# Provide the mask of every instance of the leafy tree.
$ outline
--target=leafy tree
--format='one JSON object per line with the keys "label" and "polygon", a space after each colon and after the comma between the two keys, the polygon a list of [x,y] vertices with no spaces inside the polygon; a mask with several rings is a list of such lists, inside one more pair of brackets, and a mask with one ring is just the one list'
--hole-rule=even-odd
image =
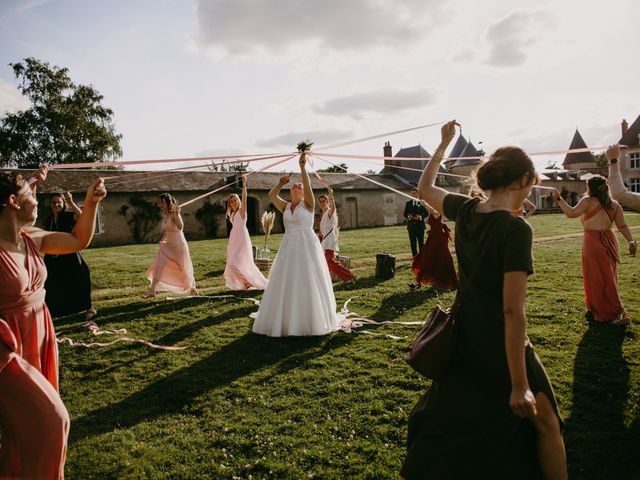
{"label": "leafy tree", "polygon": [[225,164],[224,160],[219,164],[212,162],[206,167],[213,172],[245,172],[249,171],[248,167],[249,163],[231,163]]}
{"label": "leafy tree", "polygon": [[75,84],[69,77],[67,68],[60,68],[33,58],[27,58],[22,62],[9,64],[20,83],[18,89],[32,104],[27,110],[7,114],[0,118],[0,166],[34,168],[40,164],[83,163],[106,161],[119,157],[122,153],[120,142],[122,135],[116,133],[113,123],[113,111],[102,105],[103,96],[92,86]]}
{"label": "leafy tree", "polygon": [[335,166],[333,165],[325,169],[316,170],[320,173],[346,173],[349,166],[345,163],[341,163]]}
{"label": "leafy tree", "polygon": [[594,159],[596,163],[596,167],[599,168],[607,168],[608,166],[608,161],[604,152],[599,153],[601,154],[594,155]]}

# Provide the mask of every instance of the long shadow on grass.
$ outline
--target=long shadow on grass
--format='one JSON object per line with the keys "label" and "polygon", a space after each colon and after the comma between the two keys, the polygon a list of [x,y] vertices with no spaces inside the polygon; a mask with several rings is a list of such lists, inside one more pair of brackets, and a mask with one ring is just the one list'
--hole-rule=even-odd
{"label": "long shadow on grass", "polygon": [[[173,312],[182,308],[194,305],[194,299],[187,297],[175,300],[167,301],[161,299],[155,300],[140,300],[122,305],[117,305],[101,308],[94,320],[99,324],[115,322],[127,322],[134,321],[147,315],[154,315]],[[79,322],[84,323],[84,313],[57,318],[53,320],[57,330]]]}
{"label": "long shadow on grass", "polygon": [[[246,306],[227,311],[214,315],[208,315],[203,317],[198,320],[182,324],[177,328],[156,339],[154,337],[153,342],[159,345],[165,345],[174,346],[179,345],[188,347],[192,347],[189,342],[181,343],[202,328],[206,328],[218,325],[224,322],[239,318],[249,318],[249,314],[256,310],[256,306]],[[119,371],[131,365],[139,363],[144,359],[136,357],[120,363],[112,363],[108,369],[99,371],[93,373],[96,377],[105,375],[115,371]],[[113,347],[113,352],[118,351],[115,349],[126,350],[138,349],[142,347],[137,344],[123,344]],[[144,358],[145,359],[164,352],[162,350],[152,349],[148,349]],[[92,373],[87,373],[88,378]],[[113,355],[114,359],[118,355]]]}
{"label": "long shadow on grass", "polygon": [[364,289],[375,287],[379,284],[388,280],[377,278],[374,276],[368,276],[370,277],[359,278],[356,280],[356,284],[353,286],[347,283],[341,282],[338,284],[334,285],[334,291],[344,291]]}
{"label": "long shadow on grass", "polygon": [[401,315],[406,311],[425,304],[428,301],[446,292],[447,291],[423,286],[420,290],[414,291],[399,292],[386,297],[382,301],[377,311],[370,318],[380,321],[388,320],[392,320]]}
{"label": "long shadow on grass", "polygon": [[120,402],[96,410],[72,422],[70,437],[71,442],[76,442],[89,437],[109,432],[117,428],[127,428],[132,427],[143,421],[152,421],[158,417],[187,410],[196,398],[211,390],[226,386],[236,380],[272,365],[277,367],[277,373],[281,374],[296,368],[304,368],[304,364],[330,350],[341,347],[352,340],[353,336],[339,333],[333,334],[327,337],[292,337],[281,339],[275,339],[248,333],[205,358],[173,373],[133,394]]}
{"label": "long shadow on grass", "polygon": [[622,354],[622,346],[626,333],[624,328],[608,325],[591,324],[580,342],[574,364],[573,410],[565,425],[565,438],[567,449],[570,478],[614,478],[619,479],[636,478],[640,465],[640,458],[638,454],[637,431],[635,435],[625,427],[625,412],[627,404],[630,374],[627,363]]}

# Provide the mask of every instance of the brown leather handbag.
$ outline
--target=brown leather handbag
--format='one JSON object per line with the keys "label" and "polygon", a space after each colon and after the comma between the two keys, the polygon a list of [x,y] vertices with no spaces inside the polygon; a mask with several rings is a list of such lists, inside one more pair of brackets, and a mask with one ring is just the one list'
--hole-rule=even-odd
{"label": "brown leather handbag", "polygon": [[490,235],[486,240],[480,253],[476,258],[478,259],[465,283],[464,288],[459,288],[451,309],[443,309],[439,304],[428,314],[423,325],[410,345],[410,350],[405,356],[405,361],[415,370],[427,378],[437,380],[445,374],[451,362],[456,342],[457,323],[455,317],[464,291],[470,287],[479,269],[481,262],[492,240]]}

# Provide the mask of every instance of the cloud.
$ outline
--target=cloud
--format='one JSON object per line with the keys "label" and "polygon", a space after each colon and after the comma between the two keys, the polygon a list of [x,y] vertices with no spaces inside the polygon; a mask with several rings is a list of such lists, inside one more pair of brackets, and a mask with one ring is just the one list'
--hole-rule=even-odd
{"label": "cloud", "polygon": [[255,142],[255,146],[266,148],[283,147],[293,151],[298,142],[305,139],[310,139],[314,142],[314,146],[321,146],[338,141],[345,140],[353,137],[352,132],[348,130],[330,129],[316,129],[318,130],[298,131],[289,132],[273,137],[262,139]]}
{"label": "cloud", "polygon": [[547,11],[526,12],[522,11],[514,11],[489,26],[484,37],[489,45],[489,51],[486,63],[496,67],[511,67],[521,65],[526,61],[528,51],[541,35],[541,31],[545,31],[555,26],[555,18]]}
{"label": "cloud", "polygon": [[233,55],[250,54],[265,51],[279,54],[299,45],[315,45],[321,49],[342,50],[360,50],[374,47],[406,44],[427,35],[432,25],[439,21],[440,3],[435,0],[351,0],[347,2],[340,0],[264,0],[257,2],[253,0],[199,0],[197,8],[199,31],[196,41],[197,47]]}
{"label": "cloud", "polygon": [[355,119],[360,119],[366,113],[390,114],[434,104],[437,99],[437,94],[433,91],[428,89],[406,90],[391,88],[386,88],[331,98],[312,107],[315,113],[340,116],[348,116]]}
{"label": "cloud", "polygon": [[1,18],[10,14],[18,13],[22,13],[38,7],[51,1],[52,0],[2,0],[0,3],[0,18]]}
{"label": "cloud", "polygon": [[30,104],[26,98],[22,96],[19,90],[14,86],[0,79],[0,115],[7,113],[12,113],[29,108]]}

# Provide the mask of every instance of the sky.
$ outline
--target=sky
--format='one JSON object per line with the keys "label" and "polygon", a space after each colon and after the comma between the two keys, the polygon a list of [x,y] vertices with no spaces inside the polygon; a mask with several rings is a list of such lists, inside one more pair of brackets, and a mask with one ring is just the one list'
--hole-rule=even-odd
{"label": "sky", "polygon": [[[116,130],[122,134],[123,160],[283,152],[292,151],[299,140],[309,138],[320,146],[457,118],[465,137],[488,152],[508,143],[532,152],[567,148],[577,127],[591,148],[617,142],[623,117],[631,124],[640,114],[640,64],[637,60],[640,3],[635,0],[537,0],[462,0],[454,2],[431,0],[143,0],[0,0],[0,114],[29,107],[18,91],[9,64],[30,56],[68,69],[74,82],[93,85],[104,97],[104,104],[113,109]],[[394,150],[419,144],[432,153],[440,140],[438,126],[338,148],[332,152],[381,156],[384,142],[389,140]],[[351,171],[379,170],[383,163],[348,161]],[[539,169],[551,161],[563,161],[561,157],[535,157]],[[291,161],[277,170],[297,168]]]}

